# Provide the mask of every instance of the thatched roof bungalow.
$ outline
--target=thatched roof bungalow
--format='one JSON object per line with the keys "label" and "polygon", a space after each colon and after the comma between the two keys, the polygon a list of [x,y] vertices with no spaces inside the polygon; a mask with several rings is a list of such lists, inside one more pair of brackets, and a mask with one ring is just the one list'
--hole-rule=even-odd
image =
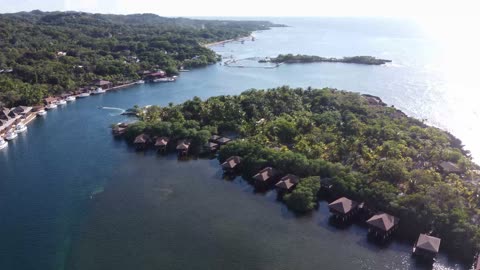
{"label": "thatched roof bungalow", "polygon": [[384,239],[389,236],[397,229],[399,220],[397,217],[385,213],[381,213],[373,216],[369,219],[368,218],[367,223],[369,227],[369,233],[376,236]]}
{"label": "thatched roof bungalow", "polygon": [[287,174],[287,175],[280,179],[280,181],[275,184],[276,187],[278,191],[282,192],[286,192],[291,191],[300,180],[298,176],[291,174]]}
{"label": "thatched roof bungalow", "polygon": [[214,152],[218,150],[218,144],[213,142],[208,142],[206,143],[205,143],[204,147],[205,151],[207,151]]}
{"label": "thatched roof bungalow", "polygon": [[266,185],[272,182],[274,179],[276,175],[276,171],[271,167],[267,167],[263,169],[255,175],[253,176],[253,180],[254,178],[256,184],[262,185]]}
{"label": "thatched roof bungalow", "polygon": [[126,127],[122,127],[118,125],[113,128],[112,129],[112,134],[115,136],[120,136],[124,135],[126,131]]}
{"label": "thatched roof bungalow", "polygon": [[156,138],[155,144],[153,144],[157,147],[166,147],[168,145],[169,139],[170,138],[164,137],[163,136],[161,137]]}
{"label": "thatched roof bungalow", "polygon": [[224,145],[232,141],[231,140],[231,139],[226,137],[222,137],[218,139],[217,138],[216,143],[218,143],[220,145]]}
{"label": "thatched roof bungalow", "polygon": [[346,220],[350,218],[358,212],[358,203],[345,197],[343,197],[336,200],[329,204],[329,209],[331,213],[332,213],[334,217],[342,220]]}
{"label": "thatched roof bungalow", "polygon": [[147,147],[148,143],[150,143],[150,139],[149,135],[145,134],[139,134],[135,139],[133,143],[134,143],[135,147],[139,150],[144,149]]}
{"label": "thatched roof bungalow", "polygon": [[223,170],[228,171],[233,171],[236,169],[237,169],[241,162],[241,158],[238,156],[230,156],[225,162],[221,164]]}
{"label": "thatched roof bungalow", "polygon": [[209,140],[209,141],[214,142],[218,142],[216,141],[222,137],[218,135],[217,135],[212,135]]}
{"label": "thatched roof bungalow", "polygon": [[178,142],[176,149],[178,151],[179,155],[184,155],[188,154],[188,151],[190,146],[190,142],[185,140],[182,140]]}
{"label": "thatched roof bungalow", "polygon": [[414,246],[413,250],[413,254],[422,257],[426,259],[434,259],[438,253],[439,251],[441,240],[440,238],[435,237],[424,234],[420,234],[418,239]]}

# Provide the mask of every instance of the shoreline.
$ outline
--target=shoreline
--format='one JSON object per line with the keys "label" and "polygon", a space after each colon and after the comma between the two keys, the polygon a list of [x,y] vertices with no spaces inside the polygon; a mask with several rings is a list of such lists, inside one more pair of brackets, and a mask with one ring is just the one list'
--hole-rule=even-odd
{"label": "shoreline", "polygon": [[246,39],[251,38],[253,37],[253,33],[249,35],[237,38],[224,40],[213,42],[202,44],[200,45],[207,48],[209,48],[213,46],[219,45],[223,45],[229,43],[237,41],[241,41]]}

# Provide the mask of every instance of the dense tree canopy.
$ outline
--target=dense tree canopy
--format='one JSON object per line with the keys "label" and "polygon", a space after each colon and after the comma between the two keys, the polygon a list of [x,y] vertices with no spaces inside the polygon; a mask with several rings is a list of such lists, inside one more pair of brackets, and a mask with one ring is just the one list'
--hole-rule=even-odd
{"label": "dense tree canopy", "polygon": [[[477,166],[472,161],[468,152],[462,148],[460,141],[448,133],[409,117],[392,107],[387,107],[379,98],[331,89],[293,89],[286,87],[268,90],[249,90],[237,96],[218,96],[202,101],[197,97],[182,104],[163,107],[151,107],[140,114],[141,120],[129,128],[128,139],[143,132],[180,139],[198,137],[198,144],[207,140],[209,134],[236,133],[240,138],[220,149],[219,160],[223,161],[233,155],[242,156],[242,175],[248,180],[263,167],[271,166],[286,174],[291,173],[303,178],[310,177],[308,181],[299,185],[295,191],[286,197],[286,202],[292,210],[301,212],[311,210],[316,204],[310,193],[319,187],[310,181],[329,180],[335,193],[365,202],[380,211],[386,211],[399,217],[410,234],[432,231],[443,238],[443,247],[467,256],[478,250],[480,241],[478,181]],[[460,168],[460,172],[452,173],[441,169],[442,162],[448,162]]]}
{"label": "dense tree canopy", "polygon": [[217,61],[217,54],[201,45],[209,42],[230,39],[248,35],[255,30],[265,29],[276,25],[262,21],[214,21],[177,18],[164,18],[153,14],[115,15],[92,14],[77,12],[46,12],[34,11],[11,14],[0,14],[0,101],[7,105],[30,104],[38,103],[41,98],[50,94],[56,94],[89,84],[93,79],[101,78],[117,82],[121,82],[140,78],[138,72],[142,70],[162,69],[171,74],[175,74],[181,66],[186,68],[206,65]]}

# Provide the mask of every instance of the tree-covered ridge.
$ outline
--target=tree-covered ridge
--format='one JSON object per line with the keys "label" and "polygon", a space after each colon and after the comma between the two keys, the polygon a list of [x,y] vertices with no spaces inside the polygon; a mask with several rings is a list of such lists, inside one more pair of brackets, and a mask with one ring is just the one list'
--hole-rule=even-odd
{"label": "tree-covered ridge", "polygon": [[206,65],[217,61],[217,54],[201,45],[210,42],[235,38],[248,35],[253,31],[266,29],[276,25],[263,21],[242,21],[198,20],[179,18],[165,18],[150,14],[116,15],[93,14],[78,12],[45,12],[36,11],[11,14],[0,14],[0,101],[9,106],[33,104],[37,103],[45,96],[71,90],[88,84],[94,79],[101,78],[116,82],[139,79],[138,72],[143,70],[162,69],[171,74],[175,74],[181,66],[186,68]]}
{"label": "tree-covered ridge", "polygon": [[285,63],[316,63],[320,62],[337,63],[364,64],[362,65],[382,65],[393,61],[390,60],[376,58],[372,56],[356,56],[339,58],[325,57],[318,56],[312,55],[304,55],[296,54],[298,55],[288,54],[281,54],[276,57],[264,59],[259,61],[260,62]]}
{"label": "tree-covered ridge", "polygon": [[[138,134],[145,132],[153,136],[168,136],[174,140],[190,138],[198,145],[204,144],[212,133],[236,132],[240,139],[221,148],[219,158],[222,162],[230,156],[237,155],[242,157],[242,173],[247,180],[265,166],[271,166],[285,174],[290,173],[303,177],[319,176],[333,186],[334,193],[364,202],[380,211],[386,211],[400,218],[406,233],[432,232],[443,238],[442,247],[459,254],[469,256],[478,250],[480,241],[480,228],[478,223],[480,200],[477,187],[477,167],[459,140],[446,132],[406,116],[394,108],[385,106],[378,98],[332,89],[293,89],[283,87],[269,90],[249,90],[237,96],[225,96],[213,97],[203,101],[197,98],[178,105],[163,107],[153,106],[141,114],[141,121],[128,127],[127,137],[130,141]],[[312,191],[317,190],[310,177],[307,183],[286,198],[294,210],[299,211],[312,209]],[[457,170],[451,171],[441,165],[447,163]]]}

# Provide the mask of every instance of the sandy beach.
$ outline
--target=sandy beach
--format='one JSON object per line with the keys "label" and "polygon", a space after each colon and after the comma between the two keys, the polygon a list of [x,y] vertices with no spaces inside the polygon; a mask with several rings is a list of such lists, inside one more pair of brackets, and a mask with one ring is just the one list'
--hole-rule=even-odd
{"label": "sandy beach", "polygon": [[253,37],[253,35],[250,35],[246,36],[238,38],[225,40],[214,42],[203,44],[201,45],[205,47],[210,47],[218,45],[220,45],[231,42],[244,40],[245,39],[249,39]]}

